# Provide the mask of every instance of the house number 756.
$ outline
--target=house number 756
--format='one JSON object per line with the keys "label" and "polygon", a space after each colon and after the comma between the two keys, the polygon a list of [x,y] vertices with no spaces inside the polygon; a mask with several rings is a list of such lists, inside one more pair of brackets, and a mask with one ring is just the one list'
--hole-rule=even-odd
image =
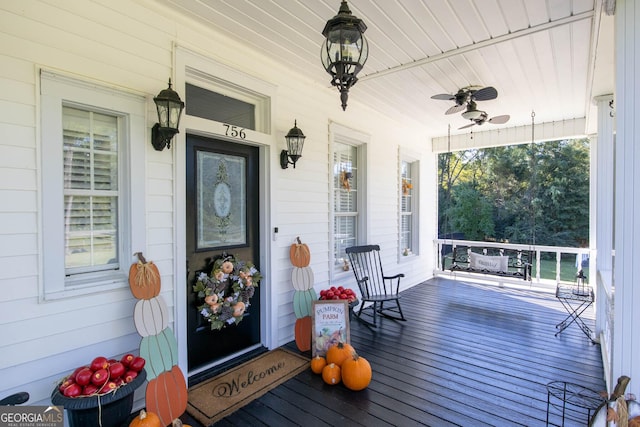
{"label": "house number 756", "polygon": [[226,128],[225,132],[225,136],[231,136],[231,137],[244,139],[246,138],[245,129],[243,128],[239,128],[239,127],[227,124],[224,124],[225,128]]}

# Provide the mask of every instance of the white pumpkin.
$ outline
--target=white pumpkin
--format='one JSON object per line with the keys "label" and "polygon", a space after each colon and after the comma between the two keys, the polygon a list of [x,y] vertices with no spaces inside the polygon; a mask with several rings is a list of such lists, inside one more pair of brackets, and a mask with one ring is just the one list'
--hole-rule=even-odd
{"label": "white pumpkin", "polygon": [[136,304],[134,310],[134,324],[139,334],[143,337],[160,334],[168,325],[169,317],[168,308],[164,300],[160,295],[149,299],[140,299]]}
{"label": "white pumpkin", "polygon": [[292,281],[294,289],[298,291],[306,291],[313,288],[314,284],[314,275],[313,270],[309,267],[294,267],[292,273]]}

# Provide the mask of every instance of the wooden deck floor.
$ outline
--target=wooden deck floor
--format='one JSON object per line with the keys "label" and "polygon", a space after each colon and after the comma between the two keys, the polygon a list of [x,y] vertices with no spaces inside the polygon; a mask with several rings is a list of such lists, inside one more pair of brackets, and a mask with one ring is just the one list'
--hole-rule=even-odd
{"label": "wooden deck floor", "polygon": [[[545,426],[547,414],[547,382],[567,381],[598,391],[605,389],[599,345],[591,343],[577,326],[573,325],[554,338],[555,326],[567,314],[552,294],[436,278],[403,292],[402,307],[408,322],[383,319],[380,328],[373,330],[357,321],[351,322],[351,343],[373,366],[373,378],[369,388],[360,392],[352,392],[341,386],[324,385],[320,377],[307,370],[219,422],[215,426],[381,426],[385,425],[404,426]],[[571,413],[577,420],[566,420],[565,425],[586,426],[587,415]],[[560,417],[551,415],[551,425],[561,425]],[[197,422],[187,417],[189,424],[200,426]],[[593,316],[586,322],[593,324]]]}

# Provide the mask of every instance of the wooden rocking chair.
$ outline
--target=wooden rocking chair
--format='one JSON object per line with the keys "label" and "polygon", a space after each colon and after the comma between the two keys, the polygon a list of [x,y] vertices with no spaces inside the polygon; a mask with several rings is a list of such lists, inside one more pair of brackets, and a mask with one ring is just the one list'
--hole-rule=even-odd
{"label": "wooden rocking chair", "polygon": [[[348,257],[362,296],[362,302],[358,311],[354,313],[358,319],[377,328],[377,315],[399,320],[405,321],[400,305],[399,286],[400,280],[405,274],[399,274],[389,277],[384,275],[381,262],[379,245],[368,245],[345,248]],[[372,316],[372,323],[360,317],[364,314]],[[370,315],[367,310],[372,311]]]}

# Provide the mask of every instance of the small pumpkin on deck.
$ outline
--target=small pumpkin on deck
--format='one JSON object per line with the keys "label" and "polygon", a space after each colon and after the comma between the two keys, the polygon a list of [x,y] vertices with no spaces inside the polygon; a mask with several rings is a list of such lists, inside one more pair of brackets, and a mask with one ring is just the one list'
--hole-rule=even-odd
{"label": "small pumpkin on deck", "polygon": [[339,343],[333,345],[327,350],[326,355],[326,360],[328,364],[333,363],[341,367],[341,366],[345,360],[352,356],[355,350],[350,344],[341,342],[337,342]]}
{"label": "small pumpkin on deck", "polygon": [[161,286],[160,275],[157,266],[152,262],[147,262],[142,253],[140,252],[135,254],[138,258],[138,262],[131,265],[129,272],[129,284],[132,294],[138,299],[150,299],[159,295]]}
{"label": "small pumpkin on deck", "polygon": [[330,363],[325,366],[322,371],[322,377],[325,383],[331,385],[335,385],[341,382],[341,367],[333,363]]}
{"label": "small pumpkin on deck", "polygon": [[163,427],[159,418],[156,414],[152,412],[148,412],[142,409],[138,415],[130,422],[129,427]]}
{"label": "small pumpkin on deck", "polygon": [[310,262],[310,251],[307,244],[301,242],[300,238],[296,236],[297,242],[290,246],[290,259],[292,264],[296,267],[305,267],[309,266]]}
{"label": "small pumpkin on deck", "polygon": [[368,361],[364,358],[360,356],[354,351],[351,356],[342,363],[341,369],[342,383],[349,389],[355,391],[363,390],[365,388],[370,384],[372,377],[372,370]]}
{"label": "small pumpkin on deck", "polygon": [[323,356],[317,355],[311,359],[310,366],[312,371],[316,374],[321,374],[324,368],[327,364],[326,360]]}

